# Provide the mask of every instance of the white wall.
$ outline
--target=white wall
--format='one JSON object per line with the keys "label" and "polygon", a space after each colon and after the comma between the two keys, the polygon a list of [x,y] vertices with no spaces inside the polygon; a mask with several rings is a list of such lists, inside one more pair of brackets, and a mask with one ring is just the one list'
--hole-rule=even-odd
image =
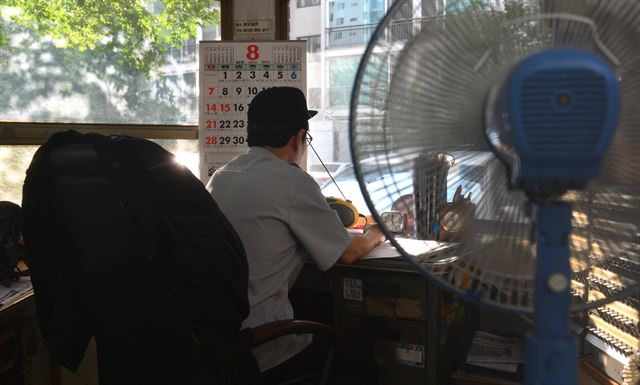
{"label": "white wall", "polygon": [[299,8],[297,8],[295,0],[290,0],[290,15],[296,15],[290,19],[290,35],[292,39],[303,36],[317,35],[321,34],[321,5]]}
{"label": "white wall", "polygon": [[[234,40],[275,40],[275,0],[233,0],[233,7],[234,31]],[[253,21],[259,22],[259,27],[265,29],[260,32],[240,32],[238,28],[242,28],[242,26],[237,26],[238,23],[251,22]]]}

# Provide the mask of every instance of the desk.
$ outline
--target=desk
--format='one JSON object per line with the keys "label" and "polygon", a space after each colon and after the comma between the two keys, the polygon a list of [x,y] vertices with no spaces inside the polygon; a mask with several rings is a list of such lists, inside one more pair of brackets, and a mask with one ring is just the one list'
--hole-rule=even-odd
{"label": "desk", "polygon": [[33,296],[33,290],[31,289],[8,302],[0,307],[0,384],[12,385],[25,384],[25,380],[29,376],[25,350],[24,338],[25,320],[35,316],[35,302]]}
{"label": "desk", "polygon": [[472,336],[475,307],[439,290],[429,283],[400,258],[378,259],[362,260],[350,265],[338,263],[326,273],[321,273],[312,262],[306,263],[292,291],[292,302],[296,311],[296,318],[309,318],[331,323],[345,331],[356,330],[364,332],[372,337],[375,347],[379,384],[445,384],[449,375],[463,360]]}

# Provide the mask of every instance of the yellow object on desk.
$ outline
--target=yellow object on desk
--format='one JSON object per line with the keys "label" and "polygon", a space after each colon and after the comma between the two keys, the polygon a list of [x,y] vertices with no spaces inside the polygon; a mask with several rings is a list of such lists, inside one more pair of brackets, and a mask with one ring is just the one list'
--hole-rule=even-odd
{"label": "yellow object on desk", "polygon": [[349,228],[355,226],[358,222],[359,218],[359,214],[357,209],[351,202],[347,200],[334,197],[326,197],[326,201],[332,209],[336,211],[344,227]]}

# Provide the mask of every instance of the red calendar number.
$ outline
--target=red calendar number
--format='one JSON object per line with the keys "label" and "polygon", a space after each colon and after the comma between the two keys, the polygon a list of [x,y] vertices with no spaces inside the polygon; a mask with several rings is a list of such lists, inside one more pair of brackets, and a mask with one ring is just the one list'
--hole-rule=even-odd
{"label": "red calendar number", "polygon": [[209,94],[210,95],[214,95],[215,89],[216,88],[210,87],[208,88]]}
{"label": "red calendar number", "polygon": [[234,146],[242,145],[246,142],[246,138],[242,136],[221,136],[219,137],[213,136],[209,137],[205,137],[205,144],[214,145],[236,145]]}
{"label": "red calendar number", "polygon": [[258,60],[259,56],[259,49],[257,45],[253,44],[247,46],[247,56],[246,54],[247,59],[252,60]]}

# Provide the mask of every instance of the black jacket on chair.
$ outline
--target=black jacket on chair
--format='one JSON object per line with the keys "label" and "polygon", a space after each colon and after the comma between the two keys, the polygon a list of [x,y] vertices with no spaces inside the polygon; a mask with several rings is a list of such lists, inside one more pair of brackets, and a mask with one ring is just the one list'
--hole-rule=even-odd
{"label": "black jacket on chair", "polygon": [[27,172],[23,193],[24,235],[35,293],[38,319],[45,342],[55,362],[76,371],[91,336],[96,339],[100,383],[173,384],[242,382],[258,373],[255,361],[241,341],[240,325],[249,312],[247,296],[248,267],[241,241],[200,181],[184,167],[177,164],[172,155],[151,141],[122,136],[85,135],[70,131],[53,135],[37,152]]}

